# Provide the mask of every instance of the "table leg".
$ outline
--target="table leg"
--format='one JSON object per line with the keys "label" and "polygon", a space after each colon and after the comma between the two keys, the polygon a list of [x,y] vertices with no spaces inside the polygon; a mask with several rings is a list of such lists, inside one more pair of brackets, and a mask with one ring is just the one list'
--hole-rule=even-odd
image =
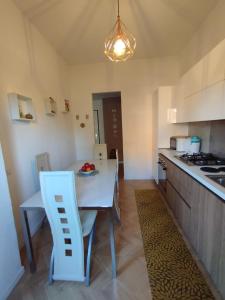
{"label": "table leg", "polygon": [[111,254],[112,262],[112,277],[115,278],[116,278],[116,261],[115,244],[114,230],[113,217],[112,212],[110,209],[109,216],[109,225],[110,241]]}
{"label": "table leg", "polygon": [[24,242],[25,243],[26,251],[30,267],[30,270],[33,274],[36,270],[36,266],[34,257],[33,252],[32,241],[30,231],[29,223],[27,214],[27,210],[23,208],[20,209],[21,217],[22,227]]}

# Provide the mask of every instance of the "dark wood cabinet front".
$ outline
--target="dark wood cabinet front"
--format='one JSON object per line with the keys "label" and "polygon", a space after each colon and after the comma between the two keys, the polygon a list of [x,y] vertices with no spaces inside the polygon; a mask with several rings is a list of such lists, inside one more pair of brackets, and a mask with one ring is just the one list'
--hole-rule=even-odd
{"label": "dark wood cabinet front", "polygon": [[166,160],[167,168],[167,177],[168,181],[167,186],[167,196],[166,200],[182,230],[199,257],[217,287],[225,299],[225,202],[199,183],[169,160],[164,155],[162,159]]}
{"label": "dark wood cabinet front", "polygon": [[119,161],[123,161],[123,147],[122,126],[121,104],[121,99],[120,97],[118,98],[111,98],[103,99],[103,108],[104,124],[105,138],[105,142],[107,145],[108,157],[110,157],[110,153],[112,149],[118,149],[119,159]]}

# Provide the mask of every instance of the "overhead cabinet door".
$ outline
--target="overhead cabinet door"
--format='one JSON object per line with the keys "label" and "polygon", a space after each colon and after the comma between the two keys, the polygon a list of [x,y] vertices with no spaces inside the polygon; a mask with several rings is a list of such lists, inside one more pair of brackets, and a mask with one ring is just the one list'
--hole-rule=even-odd
{"label": "overhead cabinet door", "polygon": [[201,110],[199,114],[197,117],[196,121],[213,120],[225,119],[225,102],[224,93],[225,83],[224,81],[220,81],[215,84],[208,87],[202,91],[202,93],[199,105],[198,105]]}
{"label": "overhead cabinet door", "polygon": [[177,116],[177,123],[188,122],[203,121],[225,119],[225,40],[220,43],[185,74],[179,81],[177,88],[178,90],[176,102]]}
{"label": "overhead cabinet door", "polygon": [[225,40],[224,40],[215,47],[207,56],[207,70],[204,82],[204,87],[209,87],[220,81],[223,81],[225,78]]}
{"label": "overhead cabinet door", "polygon": [[203,78],[203,73],[205,66],[205,59],[203,59],[200,61],[189,70],[183,77],[183,82],[184,88],[183,86],[184,92],[184,98],[188,97],[194,94],[199,92],[202,88]]}
{"label": "overhead cabinet door", "polygon": [[224,96],[225,82],[221,81],[213,85],[204,89],[204,90],[184,99],[182,117],[184,122],[189,122],[204,121],[224,119],[225,117],[225,100]]}
{"label": "overhead cabinet door", "polygon": [[199,93],[196,93],[191,96],[184,98],[182,102],[179,104],[178,111],[178,122],[191,122],[198,121],[200,117],[201,114],[202,116],[203,109],[200,104],[202,95],[201,92],[197,92]]}

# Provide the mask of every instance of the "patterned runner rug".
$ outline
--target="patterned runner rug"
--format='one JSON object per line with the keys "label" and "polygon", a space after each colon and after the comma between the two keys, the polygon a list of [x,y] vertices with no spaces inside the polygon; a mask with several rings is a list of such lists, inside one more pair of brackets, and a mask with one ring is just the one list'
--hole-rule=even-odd
{"label": "patterned runner rug", "polygon": [[168,212],[159,192],[156,190],[136,190],[135,193],[140,225],[142,234],[146,261],[150,284],[154,300],[173,300],[180,299],[207,300],[215,299],[212,294],[202,274],[187,247],[171,216]]}

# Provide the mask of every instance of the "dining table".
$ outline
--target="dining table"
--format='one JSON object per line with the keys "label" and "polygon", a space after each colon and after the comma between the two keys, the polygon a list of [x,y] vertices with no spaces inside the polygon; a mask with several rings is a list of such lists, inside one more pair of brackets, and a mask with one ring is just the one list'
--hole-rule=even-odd
{"label": "dining table", "polygon": [[[117,160],[112,159],[108,159],[104,160],[95,160],[90,162],[95,165],[96,171],[94,175],[83,175],[79,173],[80,167],[87,161],[77,161],[64,170],[74,171],[76,175],[75,178],[75,182],[77,202],[79,209],[98,210],[106,210],[108,214],[109,238],[111,252],[112,268],[112,277],[116,278],[116,256],[115,247],[114,224],[113,211],[114,199],[116,192]],[[44,205],[42,199],[41,191],[40,190],[20,205],[20,210],[23,235],[27,257],[29,262],[30,270],[32,273],[36,271],[36,263],[33,249],[31,232],[29,222],[29,211],[44,210]]]}

